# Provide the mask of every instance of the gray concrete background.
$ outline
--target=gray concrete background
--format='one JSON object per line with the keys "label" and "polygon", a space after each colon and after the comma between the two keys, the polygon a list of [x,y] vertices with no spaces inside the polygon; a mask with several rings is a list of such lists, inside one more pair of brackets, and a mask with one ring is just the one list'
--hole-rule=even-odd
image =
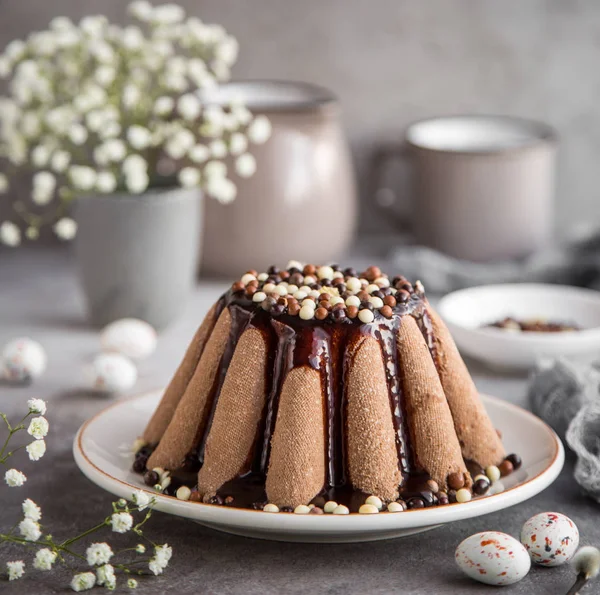
{"label": "gray concrete background", "polygon": [[[573,224],[592,221],[600,216],[596,174],[600,148],[600,135],[598,99],[600,92],[600,4],[595,0],[433,0],[417,2],[409,0],[326,0],[180,0],[190,13],[208,21],[221,23],[240,39],[241,57],[233,74],[238,78],[263,77],[307,80],[330,87],[343,99],[345,125],[352,144],[360,179],[363,184],[369,154],[378,142],[399,139],[406,124],[417,118],[446,113],[472,112],[483,113],[498,112],[547,120],[559,130],[562,139],[558,193],[558,226],[560,234]],[[102,12],[115,21],[125,20],[126,4],[125,0],[4,0],[0,2],[0,48],[12,39],[44,27],[53,16],[64,14],[76,19],[86,14]],[[372,231],[385,222],[367,204],[363,186],[362,229]]]}

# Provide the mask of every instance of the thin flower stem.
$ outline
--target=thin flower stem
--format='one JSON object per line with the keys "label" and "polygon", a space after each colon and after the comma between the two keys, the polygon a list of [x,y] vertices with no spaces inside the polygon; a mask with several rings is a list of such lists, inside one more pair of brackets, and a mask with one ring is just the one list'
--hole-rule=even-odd
{"label": "thin flower stem", "polygon": [[66,547],[79,540],[99,530],[108,525],[108,519],[105,519],[102,523],[88,530],[73,538],[61,543],[58,547]]}

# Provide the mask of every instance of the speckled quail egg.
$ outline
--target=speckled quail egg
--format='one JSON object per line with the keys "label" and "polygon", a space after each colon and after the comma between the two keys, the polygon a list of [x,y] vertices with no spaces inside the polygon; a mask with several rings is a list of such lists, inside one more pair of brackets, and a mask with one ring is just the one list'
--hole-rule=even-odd
{"label": "speckled quail egg", "polygon": [[47,357],[44,349],[37,341],[24,337],[11,340],[3,349],[1,358],[2,368],[2,374],[7,380],[21,382],[33,379],[41,375],[46,370]]}
{"label": "speckled quail egg", "polygon": [[579,532],[577,527],[571,519],[561,513],[551,512],[542,512],[528,519],[521,530],[521,542],[525,547],[534,563],[544,566],[558,566],[570,560],[576,553],[579,543]]}
{"label": "speckled quail egg", "polygon": [[125,318],[113,322],[108,325],[102,330],[100,339],[103,351],[120,353],[134,360],[140,360],[146,358],[155,351],[157,342],[157,336],[156,332],[152,326],[146,322],[135,318]]}
{"label": "speckled quail egg", "polygon": [[504,533],[492,531],[487,531],[470,536],[460,543],[456,550],[455,559],[458,566],[466,575],[473,579],[486,584],[500,586],[516,583],[526,576],[531,566],[531,560],[524,546],[512,537]]}
{"label": "speckled quail egg", "polygon": [[137,380],[138,373],[136,368],[132,361],[122,354],[116,353],[106,353],[96,356],[92,364],[91,371],[91,381],[93,389],[103,392],[122,392],[128,390],[134,386]]}

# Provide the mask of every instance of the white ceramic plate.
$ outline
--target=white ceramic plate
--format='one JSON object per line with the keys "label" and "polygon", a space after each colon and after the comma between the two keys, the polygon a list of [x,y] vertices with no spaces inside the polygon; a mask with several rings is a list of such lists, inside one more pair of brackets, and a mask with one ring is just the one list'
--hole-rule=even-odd
{"label": "white ceramic plate", "polygon": [[[496,366],[524,369],[531,368],[539,359],[566,356],[574,357],[589,355],[600,350],[600,292],[567,286],[543,284],[502,284],[476,287],[453,292],[441,299],[437,308],[462,353]],[[584,330],[579,331],[554,333],[532,332],[516,332],[495,328],[481,328],[506,317],[521,319],[538,319],[575,324]]]}
{"label": "white ceramic plate", "polygon": [[523,467],[503,480],[505,491],[463,504],[456,504],[398,513],[381,513],[377,515],[296,515],[288,513],[269,513],[182,501],[148,490],[140,476],[130,471],[133,459],[130,449],[132,442],[143,430],[162,395],[161,390],[119,402],[98,413],[81,427],[74,440],[74,456],[77,464],[86,476],[99,486],[119,497],[130,498],[132,490],[143,489],[156,497],[156,510],[191,519],[211,528],[244,536],[285,541],[322,542],[357,542],[384,539],[418,533],[446,523],[489,513],[517,504],[535,495],[551,484],[558,475],[564,463],[564,450],[559,438],[546,424],[529,412],[496,398],[483,396],[486,407],[496,427],[502,431],[507,451],[519,453],[523,460]]}

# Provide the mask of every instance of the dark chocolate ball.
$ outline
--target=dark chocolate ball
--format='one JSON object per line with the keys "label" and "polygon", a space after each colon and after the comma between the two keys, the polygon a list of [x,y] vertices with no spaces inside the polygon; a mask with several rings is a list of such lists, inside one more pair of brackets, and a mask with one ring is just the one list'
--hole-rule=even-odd
{"label": "dark chocolate ball", "polygon": [[158,474],[156,471],[150,470],[144,474],[144,483],[148,486],[153,486],[159,483],[160,479]]}
{"label": "dark chocolate ball", "polygon": [[522,465],[522,460],[520,456],[516,454],[512,453],[514,454],[509,454],[506,458],[506,460],[510,462],[513,466],[514,470],[515,470],[519,469]]}

